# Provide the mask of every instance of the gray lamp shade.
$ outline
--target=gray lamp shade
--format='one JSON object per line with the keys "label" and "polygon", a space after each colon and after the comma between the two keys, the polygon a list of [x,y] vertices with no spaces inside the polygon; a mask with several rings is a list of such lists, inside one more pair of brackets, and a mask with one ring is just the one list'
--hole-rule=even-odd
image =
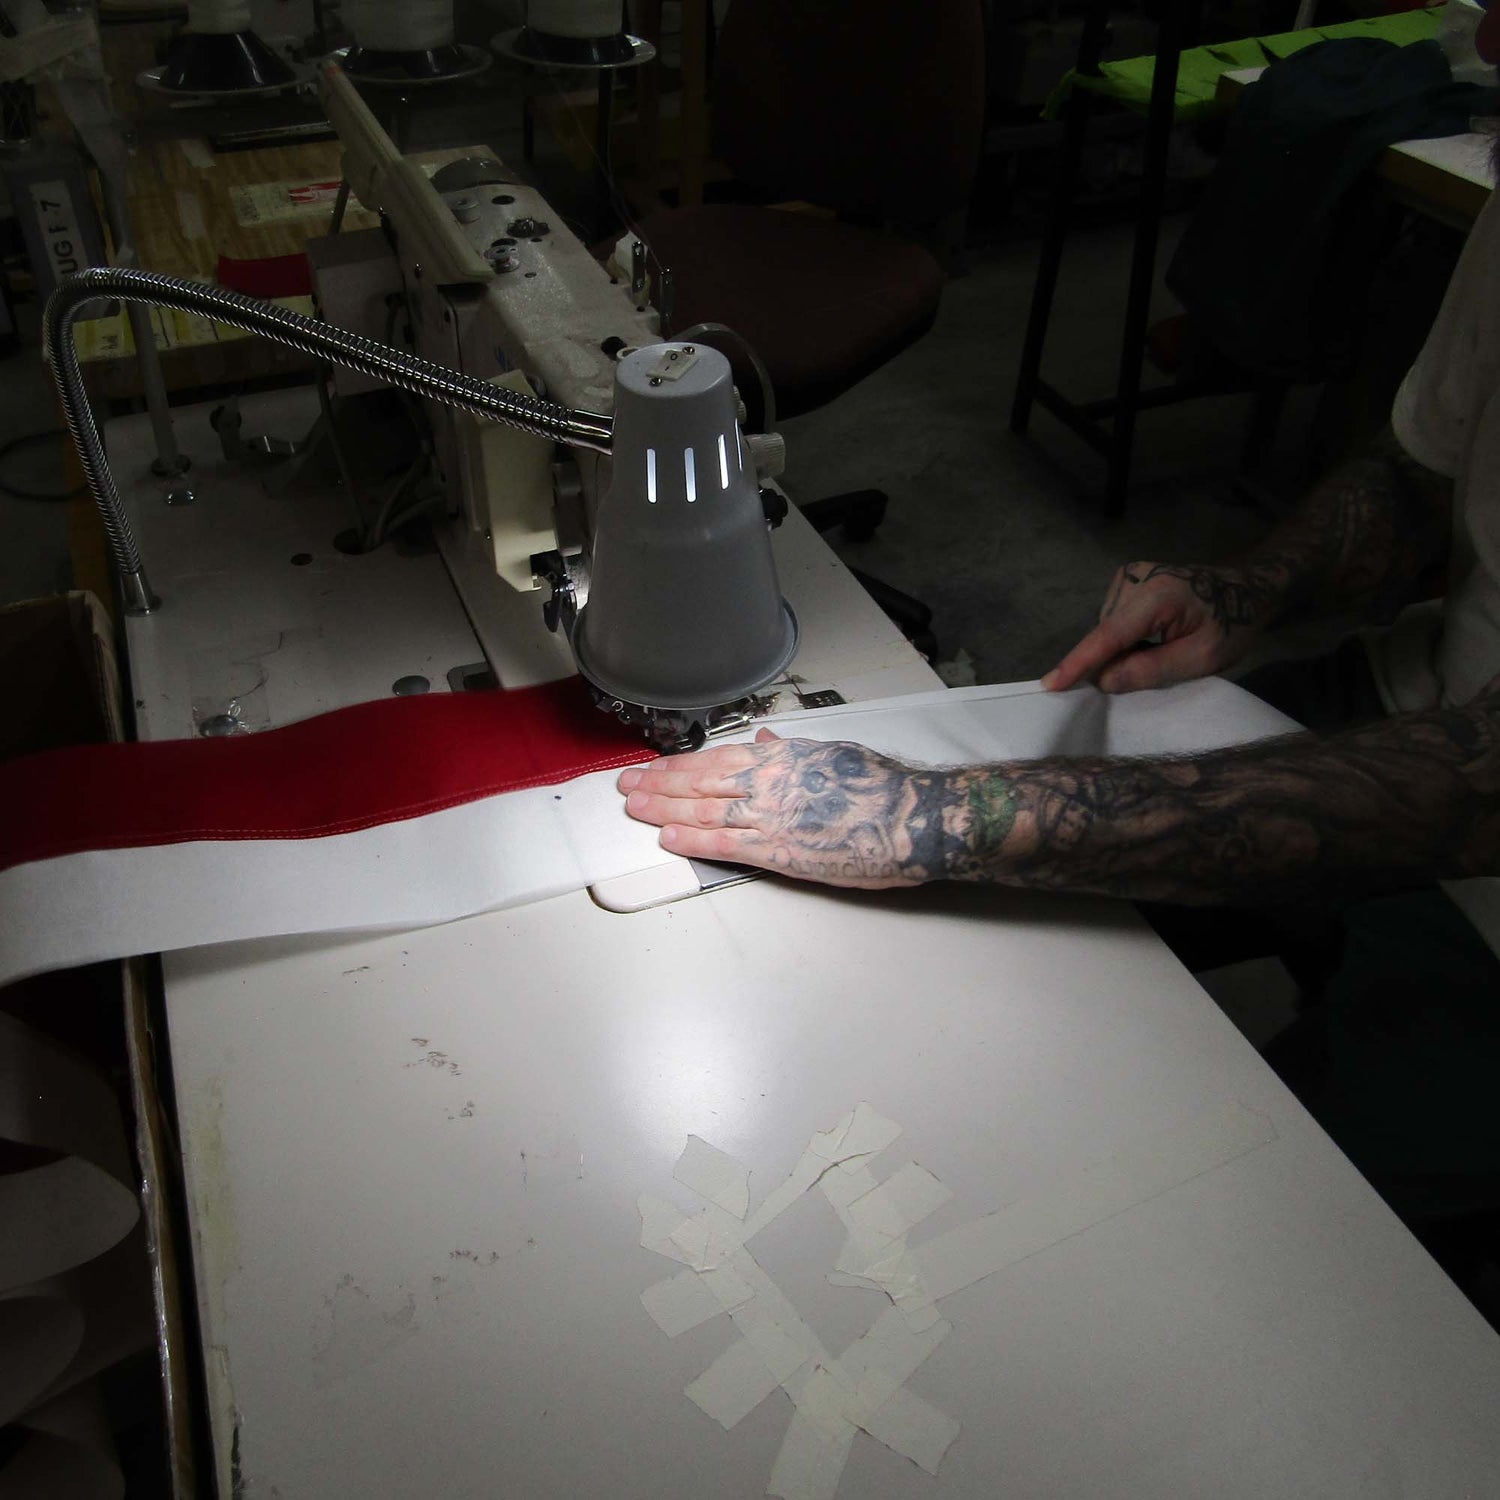
{"label": "gray lamp shade", "polygon": [[730,366],[718,351],[697,344],[664,344],[637,350],[617,366],[612,478],[596,516],[588,596],[575,624],[572,646],[582,672],[599,690],[625,703],[672,710],[698,710],[732,703],[766,685],[785,669],[797,649],[797,622],[780,594],[758,482],[740,438]]}

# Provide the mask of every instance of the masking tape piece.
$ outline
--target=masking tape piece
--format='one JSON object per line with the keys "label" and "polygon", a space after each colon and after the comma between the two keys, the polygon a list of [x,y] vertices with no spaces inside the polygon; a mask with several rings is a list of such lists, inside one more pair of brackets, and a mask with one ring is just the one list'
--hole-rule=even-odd
{"label": "masking tape piece", "polygon": [[836,1375],[825,1365],[817,1365],[791,1394],[798,1411],[817,1426],[835,1435],[858,1425],[859,1412],[857,1391]]}
{"label": "masking tape piece", "polygon": [[866,1161],[884,1149],[901,1134],[901,1127],[883,1117],[868,1104],[862,1102],[828,1131],[815,1133],[806,1150],[786,1179],[769,1194],[745,1225],[742,1240],[747,1241],[760,1232],[811,1188],[820,1183],[835,1165],[842,1166],[846,1174],[853,1175],[866,1170]]}
{"label": "masking tape piece", "polygon": [[762,1321],[743,1328],[744,1340],[755,1352],[779,1385],[808,1363],[810,1353],[799,1340],[771,1321]]}
{"label": "masking tape piece", "polygon": [[709,1416],[729,1431],[782,1384],[782,1377],[773,1372],[756,1348],[745,1339],[736,1339],[701,1375],[687,1386],[685,1394]]}
{"label": "masking tape piece", "polygon": [[908,1327],[914,1332],[922,1332],[932,1328],[943,1322],[940,1313],[928,1303],[922,1303],[899,1309]]}
{"label": "masking tape piece", "polygon": [[819,1189],[846,1226],[850,1228],[845,1212],[850,1205],[868,1194],[878,1186],[878,1182],[866,1164],[860,1161],[855,1171],[826,1172],[819,1180]]}
{"label": "masking tape piece", "polygon": [[[952,1329],[935,1308],[936,1300],[1276,1139],[1271,1120],[1237,1104],[1151,1138],[1085,1170],[1078,1178],[910,1249],[905,1236],[953,1195],[931,1172],[911,1162],[879,1182],[867,1164],[901,1134],[900,1128],[863,1103],[828,1131],[816,1134],[793,1169],[747,1221],[749,1173],[722,1152],[691,1136],[675,1176],[709,1201],[691,1218],[662,1200],[641,1196],[642,1244],[692,1268],[642,1294],[649,1313],[671,1335],[727,1309],[739,1336],[687,1390],[690,1400],[729,1430],[781,1385],[795,1408],[766,1491],[780,1500],[833,1500],[858,1427],[934,1475],[960,1429],[958,1423],[906,1388],[904,1383]],[[794,1307],[745,1247],[745,1242],[814,1186],[819,1186],[849,1235],[830,1282],[881,1289],[892,1303],[839,1360],[832,1359]]]}
{"label": "masking tape piece", "polygon": [[842,1432],[833,1432],[817,1424],[797,1410],[794,1414],[772,1469],[766,1493],[781,1500],[834,1500],[856,1431],[852,1425],[846,1424]]}
{"label": "masking tape piece", "polygon": [[898,1387],[881,1406],[860,1421],[860,1426],[868,1433],[930,1474],[936,1475],[941,1461],[961,1429],[957,1422],[905,1387]]}
{"label": "masking tape piece", "polygon": [[738,1275],[731,1265],[724,1265],[702,1273],[694,1273],[722,1310],[732,1312],[750,1301],[755,1294],[751,1286]]}
{"label": "masking tape piece", "polygon": [[690,1136],[674,1170],[675,1179],[741,1221],[745,1218],[749,1204],[749,1171],[728,1155],[696,1136]]}
{"label": "masking tape piece", "polygon": [[839,1361],[840,1368],[858,1388],[876,1394],[873,1381],[885,1379],[899,1385],[905,1382],[938,1346],[952,1329],[952,1325],[939,1317],[926,1329],[919,1331],[912,1329],[897,1308],[886,1308],[861,1338],[852,1344]]}
{"label": "masking tape piece", "polygon": [[[912,1338],[899,1317],[888,1318],[832,1366],[813,1366],[800,1382],[788,1386],[799,1414],[831,1439],[842,1439],[847,1428],[858,1426],[929,1473],[936,1473],[940,1460],[959,1432],[959,1424],[904,1388],[904,1382],[949,1329],[923,1339]],[[858,1369],[867,1371],[858,1385],[849,1384]]]}
{"label": "masking tape piece", "polygon": [[861,1163],[855,1171],[829,1171],[821,1179],[819,1185],[826,1199],[835,1210],[847,1234],[847,1238],[837,1258],[834,1271],[828,1274],[827,1280],[834,1285],[880,1290],[880,1286],[863,1273],[865,1268],[904,1247],[904,1240],[899,1244],[883,1235],[865,1233],[849,1215],[849,1207],[875,1191],[880,1185],[867,1167]]}
{"label": "masking tape piece", "polygon": [[743,1238],[747,1241],[766,1227],[790,1207],[818,1182],[820,1176],[830,1168],[827,1161],[809,1152],[803,1155],[787,1178],[769,1193],[760,1206],[745,1224]]}
{"label": "masking tape piece", "polygon": [[808,1149],[828,1162],[840,1165],[851,1162],[862,1164],[863,1159],[877,1155],[901,1135],[902,1127],[882,1116],[867,1103],[861,1102],[850,1115],[845,1117],[833,1130],[815,1135]]}
{"label": "masking tape piece", "polygon": [[[751,1299],[730,1311],[735,1327],[743,1337],[762,1348],[767,1363],[785,1371],[788,1377],[803,1365],[829,1362],[829,1357],[815,1334],[780,1290],[745,1250],[736,1254],[733,1270],[753,1289]],[[788,1341],[797,1351],[796,1358],[780,1353]]]}
{"label": "masking tape piece", "polygon": [[641,1294],[641,1301],[652,1318],[667,1336],[674,1337],[726,1311],[725,1307],[706,1283],[706,1279],[690,1268],[654,1285]]}
{"label": "masking tape piece", "polygon": [[710,1270],[722,1264],[726,1247],[703,1217],[694,1217],[683,1221],[671,1234],[670,1239],[682,1251],[688,1265],[699,1271]]}
{"label": "masking tape piece", "polygon": [[639,1243],[642,1247],[684,1264],[689,1264],[688,1255],[672,1237],[685,1221],[685,1216],[675,1205],[643,1193],[638,1199],[638,1209],[643,1224]]}
{"label": "masking tape piece", "polygon": [[908,1163],[871,1191],[848,1205],[848,1216],[856,1228],[867,1236],[882,1236],[890,1240],[900,1239],[953,1197],[953,1193],[932,1174],[915,1163]]}
{"label": "masking tape piece", "polygon": [[997,1271],[1117,1215],[1276,1139],[1271,1119],[1237,1104],[1150,1137],[1049,1191],[1023,1199],[980,1220],[932,1239],[910,1253],[927,1300],[938,1300]]}

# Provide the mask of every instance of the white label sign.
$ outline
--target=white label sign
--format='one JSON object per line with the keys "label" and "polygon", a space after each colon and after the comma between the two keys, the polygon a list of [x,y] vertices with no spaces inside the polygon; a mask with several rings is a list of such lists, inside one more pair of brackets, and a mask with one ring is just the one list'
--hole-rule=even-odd
{"label": "white label sign", "polygon": [[30,183],[29,189],[48,263],[54,278],[58,279],[88,267],[90,263],[83,241],[78,218],[66,182],[58,181]]}

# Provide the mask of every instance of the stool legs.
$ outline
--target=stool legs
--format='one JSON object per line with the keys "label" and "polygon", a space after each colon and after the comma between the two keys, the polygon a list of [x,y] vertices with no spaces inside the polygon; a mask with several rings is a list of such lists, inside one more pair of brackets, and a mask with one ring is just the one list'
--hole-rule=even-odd
{"label": "stool legs", "polygon": [[[1090,100],[1089,91],[1075,87],[1065,104],[1065,138],[1031,300],[1019,374],[1010,418],[1011,431],[1024,435],[1039,385],[1039,372],[1071,214],[1073,199],[1087,135]],[[1078,73],[1097,73],[1099,57],[1108,31],[1108,6],[1097,3],[1091,6],[1085,18],[1076,65]]]}
{"label": "stool legs", "polygon": [[[1142,183],[1136,223],[1115,394],[1112,399],[1080,406],[1041,379],[1040,370],[1086,137],[1091,104],[1088,90],[1075,88],[1067,102],[1064,147],[1035,281],[1010,421],[1011,431],[1026,433],[1032,408],[1038,401],[1105,457],[1107,468],[1104,509],[1111,516],[1122,514],[1130,478],[1136,417],[1141,406],[1141,375],[1155,270],[1181,49],[1196,29],[1201,0],[1170,0],[1163,6],[1148,110]],[[1080,74],[1096,73],[1107,30],[1108,6],[1096,0],[1086,15],[1076,66]]]}
{"label": "stool legs", "polygon": [[1149,108],[1142,186],[1127,297],[1105,497],[1105,513],[1113,517],[1123,513],[1128,488],[1150,304],[1154,281],[1171,132],[1174,120],[1179,57],[1184,41],[1185,10],[1197,10],[1191,0],[1187,6],[1165,5],[1160,24]]}

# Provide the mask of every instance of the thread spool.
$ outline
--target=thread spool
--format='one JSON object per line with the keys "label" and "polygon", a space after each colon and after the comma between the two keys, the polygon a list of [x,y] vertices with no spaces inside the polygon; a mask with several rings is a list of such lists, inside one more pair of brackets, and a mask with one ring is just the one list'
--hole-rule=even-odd
{"label": "thread spool", "polygon": [[560,66],[617,66],[643,60],[624,28],[624,0],[528,0],[526,24],[504,50],[520,59]]}
{"label": "thread spool", "polygon": [[347,0],[346,13],[353,41],[351,47],[336,55],[351,78],[370,84],[396,85],[434,83],[469,76],[484,70],[490,62],[487,52],[454,42],[454,0]]}
{"label": "thread spool", "polygon": [[[356,47],[374,52],[395,53],[425,52],[452,45],[454,38],[454,0],[357,0],[348,7],[349,27]],[[240,0],[212,0],[212,3],[238,4]]]}
{"label": "thread spool", "polygon": [[624,16],[623,0],[530,0],[527,11],[527,25],[532,31],[555,37],[573,39],[600,39],[618,34],[623,30]]}
{"label": "thread spool", "polygon": [[188,0],[188,30],[199,35],[231,35],[252,30],[250,0]]}

